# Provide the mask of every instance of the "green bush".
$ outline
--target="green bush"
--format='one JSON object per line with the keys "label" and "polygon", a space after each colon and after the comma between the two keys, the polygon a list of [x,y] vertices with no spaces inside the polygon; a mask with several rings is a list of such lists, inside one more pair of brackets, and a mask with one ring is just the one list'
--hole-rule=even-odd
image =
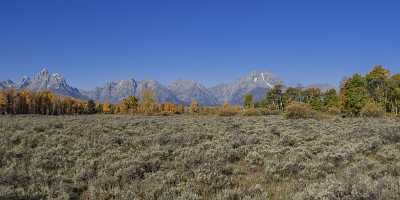
{"label": "green bush", "polygon": [[316,117],[316,112],[312,110],[311,106],[307,104],[303,103],[296,102],[287,106],[286,111],[286,117],[289,119],[301,119],[312,118]]}
{"label": "green bush", "polygon": [[362,117],[383,117],[385,113],[383,109],[379,105],[375,104],[377,103],[369,102],[362,108],[360,113]]}

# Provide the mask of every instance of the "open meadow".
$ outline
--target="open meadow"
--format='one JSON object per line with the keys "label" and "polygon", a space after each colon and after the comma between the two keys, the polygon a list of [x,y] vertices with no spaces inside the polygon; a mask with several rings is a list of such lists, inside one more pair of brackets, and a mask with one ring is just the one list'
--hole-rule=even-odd
{"label": "open meadow", "polygon": [[400,120],[393,118],[343,118],[337,117],[326,119],[287,119],[279,115],[247,117],[239,116],[228,117],[214,116],[202,116],[185,114],[170,116],[113,115],[49,116],[22,115],[18,116],[0,116],[0,199],[176,199],[188,200],[195,199],[310,199],[400,199]]}

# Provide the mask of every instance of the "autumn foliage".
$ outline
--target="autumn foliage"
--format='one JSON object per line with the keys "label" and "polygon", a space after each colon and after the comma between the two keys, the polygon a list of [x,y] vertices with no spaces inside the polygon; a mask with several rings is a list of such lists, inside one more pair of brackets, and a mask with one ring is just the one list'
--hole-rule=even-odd
{"label": "autumn foliage", "polygon": [[0,92],[0,114],[36,114],[51,115],[74,114],[90,114],[88,107],[88,102],[80,100],[75,99],[70,97],[59,96],[49,91],[34,92],[30,92],[26,90],[22,90],[18,91],[11,88]]}
{"label": "autumn foliage", "polygon": [[222,116],[232,116],[238,114],[245,116],[265,115],[286,113],[289,118],[308,118],[310,113],[323,112],[327,114],[336,115],[341,113],[352,116],[378,117],[382,116],[386,113],[397,116],[400,112],[400,74],[391,75],[390,71],[381,66],[375,66],[373,70],[365,75],[356,74],[344,80],[341,84],[339,93],[334,89],[323,91],[318,88],[284,87],[283,85],[276,85],[267,91],[265,98],[260,101],[256,102],[252,94],[246,94],[243,98],[244,106],[236,106],[231,105],[227,102],[220,106],[209,107],[201,105],[194,98],[190,105],[178,105],[171,102],[160,103],[154,91],[150,89],[144,89],[141,91],[140,98],[133,96],[128,97],[115,104],[108,102],[99,102],[80,100],[69,97],[57,95],[49,91],[32,92],[27,90],[18,90],[11,88],[0,91],[0,114],[33,114],[52,115],[75,114],[92,114],[96,113],[111,114],[160,114],[164,115],[188,113],[203,115],[214,114]]}

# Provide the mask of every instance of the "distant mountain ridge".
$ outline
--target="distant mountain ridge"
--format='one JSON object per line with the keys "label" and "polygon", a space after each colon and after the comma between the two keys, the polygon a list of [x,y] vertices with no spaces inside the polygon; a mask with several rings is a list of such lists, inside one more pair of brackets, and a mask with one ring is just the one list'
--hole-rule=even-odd
{"label": "distant mountain ridge", "polygon": [[176,96],[182,103],[188,105],[194,100],[195,100],[201,105],[205,105],[212,106],[217,105],[220,103],[219,102],[215,95],[207,88],[201,84],[197,82],[189,80],[178,80],[173,82],[167,87],[176,95]]}
{"label": "distant mountain ridge", "polygon": [[[70,86],[65,78],[60,74],[56,73],[50,74],[47,69],[43,69],[32,77],[24,76],[16,83],[10,80],[0,81],[0,89],[12,88],[21,89],[25,89],[33,91],[41,91],[48,90],[60,95],[86,100],[91,99],[101,102],[105,102],[116,103],[129,96],[137,96],[140,100],[140,95],[144,89],[150,89],[154,91],[156,97],[161,103],[170,102],[177,104],[182,104],[189,105],[194,100],[198,101],[201,105],[212,106],[223,104],[225,102],[232,104],[242,104],[244,95],[251,93],[256,101],[261,100],[271,88],[278,84],[283,84],[283,82],[278,76],[266,71],[254,71],[249,74],[229,83],[222,84],[208,88],[198,82],[190,80],[178,80],[174,81],[167,86],[163,85],[157,81],[153,80],[144,80],[138,81],[132,78],[127,80],[123,80],[106,82],[103,86],[99,86],[91,90],[80,90],[75,87]],[[322,84],[323,88],[328,88],[328,85]]]}
{"label": "distant mountain ridge", "polygon": [[273,74],[269,72],[261,71],[253,71],[248,75],[240,78],[230,83],[221,84],[210,88],[211,92],[216,96],[219,102],[227,102],[231,104],[243,104],[243,96],[246,94],[252,94],[255,101],[259,101],[266,95],[267,91],[271,89],[274,85],[283,84],[283,82],[280,78]]}
{"label": "distant mountain ridge", "polygon": [[15,83],[14,82],[10,80],[5,80],[7,81],[0,81],[0,89],[3,89],[10,88],[15,86]]}
{"label": "distant mountain ridge", "polygon": [[3,81],[0,85],[0,89],[11,88],[15,88],[19,90],[22,89],[26,89],[32,91],[42,91],[46,90],[51,91],[59,95],[68,96],[80,99],[86,99],[85,95],[82,95],[79,89],[70,86],[67,82],[65,78],[61,75],[57,73],[52,74],[51,75],[47,69],[43,69],[32,78],[26,77],[28,76],[23,76],[19,82],[15,83],[11,81]]}
{"label": "distant mountain ridge", "polygon": [[310,88],[318,88],[323,92],[325,92],[331,89],[335,89],[337,90],[338,88],[336,86],[328,84],[310,84],[312,85],[308,85],[304,87],[305,89]]}
{"label": "distant mountain ridge", "polygon": [[90,99],[96,100],[97,101],[104,102],[106,101],[115,103],[127,97],[128,96],[132,96],[137,94],[137,83],[134,79],[130,79],[128,80],[122,80],[118,81],[108,82],[103,86],[99,87],[97,87],[93,90],[88,91],[82,90],[81,89],[82,94],[83,94]]}

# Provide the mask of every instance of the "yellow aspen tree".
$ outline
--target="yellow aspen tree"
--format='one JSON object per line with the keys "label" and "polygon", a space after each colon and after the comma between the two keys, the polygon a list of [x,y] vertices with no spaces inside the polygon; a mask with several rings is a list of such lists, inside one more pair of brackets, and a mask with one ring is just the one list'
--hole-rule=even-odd
{"label": "yellow aspen tree", "polygon": [[103,108],[102,109],[103,113],[108,114],[112,113],[111,112],[111,107],[109,103],[107,102],[103,104]]}
{"label": "yellow aspen tree", "polygon": [[223,107],[223,109],[229,109],[230,108],[230,104],[228,102],[224,102]]}
{"label": "yellow aspen tree", "polygon": [[199,104],[196,100],[193,100],[190,107],[190,112],[193,113],[198,113],[200,111]]}
{"label": "yellow aspen tree", "polygon": [[185,111],[185,107],[183,105],[179,105],[178,107],[177,105],[177,109],[176,113],[179,114],[183,114]]}
{"label": "yellow aspen tree", "polygon": [[18,107],[19,113],[24,114],[25,114],[29,113],[31,104],[32,104],[32,98],[30,92],[26,90],[21,90],[18,95]]}
{"label": "yellow aspen tree", "polygon": [[0,114],[4,114],[6,111],[6,97],[4,93],[2,92],[0,92]]}
{"label": "yellow aspen tree", "polygon": [[129,103],[128,99],[123,99],[117,106],[117,111],[119,111],[121,113],[128,113],[129,109]]}
{"label": "yellow aspen tree", "polygon": [[167,112],[174,113],[176,110],[176,105],[172,103],[168,102],[162,105],[162,111]]}
{"label": "yellow aspen tree", "polygon": [[117,104],[115,109],[115,113],[119,114],[120,113],[126,113],[126,110],[124,104],[120,104],[122,103],[118,104]]}
{"label": "yellow aspen tree", "polygon": [[140,101],[141,110],[145,113],[152,113],[159,112],[160,110],[159,105],[156,99],[154,91],[150,89],[144,89],[141,94],[141,103]]}

